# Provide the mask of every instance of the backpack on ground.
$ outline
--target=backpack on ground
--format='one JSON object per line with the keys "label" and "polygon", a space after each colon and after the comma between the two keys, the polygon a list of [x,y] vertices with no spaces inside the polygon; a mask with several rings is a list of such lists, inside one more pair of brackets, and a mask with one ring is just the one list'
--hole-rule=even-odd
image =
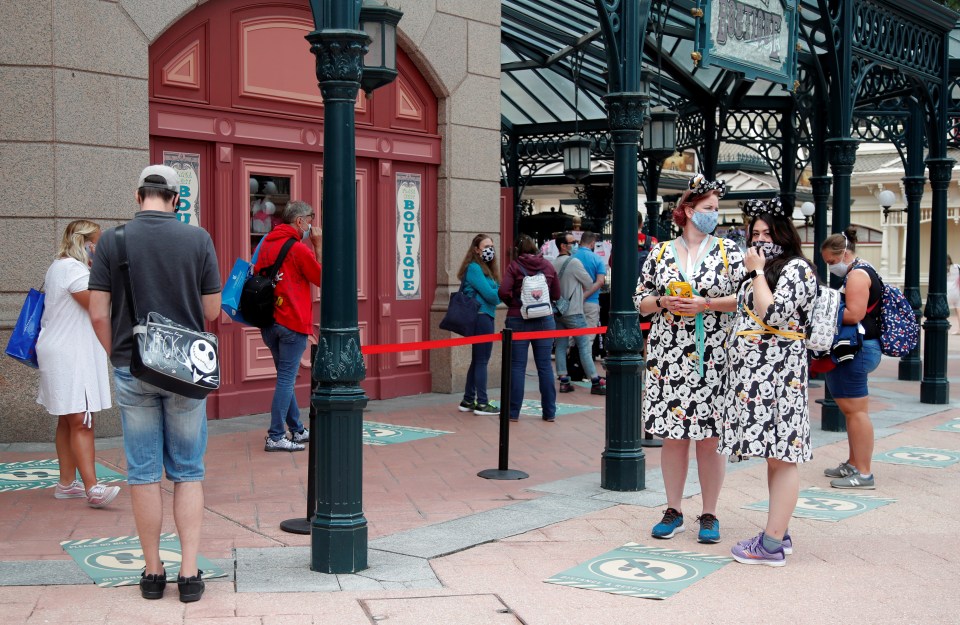
{"label": "backpack on ground", "polygon": [[834,339],[841,324],[840,316],[842,313],[840,292],[827,286],[818,284],[818,290],[813,303],[809,320],[809,328],[806,340],[807,350],[818,353],[829,352],[834,343]]}
{"label": "backpack on ground", "polygon": [[568,375],[571,381],[582,381],[587,379],[581,359],[579,348],[574,340],[567,354],[567,363]]}
{"label": "backpack on ground", "polygon": [[896,357],[906,356],[916,347],[919,341],[919,333],[920,327],[912,307],[904,295],[897,287],[884,283],[873,267],[865,264],[857,267],[865,269],[879,280],[882,288],[882,294],[880,300],[866,310],[869,314],[880,303],[880,313],[879,318],[881,351],[884,355]]}
{"label": "backpack on ground", "polygon": [[274,323],[275,298],[274,292],[280,268],[288,252],[297,241],[292,238],[285,242],[278,255],[276,260],[271,266],[263,268],[257,273],[249,277],[244,284],[240,299],[239,311],[246,323],[252,326],[265,329]]}
{"label": "backpack on ground", "polygon": [[547,280],[544,274],[540,271],[531,275],[518,260],[517,265],[524,276],[522,281],[520,297],[521,305],[520,309],[521,315],[524,319],[535,319],[550,316],[553,312]]}

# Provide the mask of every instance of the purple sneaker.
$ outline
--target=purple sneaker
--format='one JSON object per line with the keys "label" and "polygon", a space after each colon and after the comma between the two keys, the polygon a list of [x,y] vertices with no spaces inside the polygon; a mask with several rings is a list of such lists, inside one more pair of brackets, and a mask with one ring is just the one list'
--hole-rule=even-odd
{"label": "purple sneaker", "polygon": [[784,550],[781,548],[774,552],[768,552],[762,545],[764,533],[762,532],[752,539],[740,542],[731,549],[732,556],[738,562],[750,565],[760,564],[770,566],[780,567],[785,565],[786,561]]}
{"label": "purple sneaker", "polygon": [[[785,555],[790,555],[793,553],[793,549],[792,540],[788,532],[784,536],[782,540],[782,548]],[[739,542],[736,544],[741,547],[745,547],[755,539],[750,538]]]}

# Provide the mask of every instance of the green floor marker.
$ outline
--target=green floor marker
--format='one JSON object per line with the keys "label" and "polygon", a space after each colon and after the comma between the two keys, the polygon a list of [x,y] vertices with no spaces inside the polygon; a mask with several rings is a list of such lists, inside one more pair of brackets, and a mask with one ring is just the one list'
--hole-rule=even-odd
{"label": "green floor marker", "polygon": [[[7,463],[0,463],[0,492],[51,488],[55,486],[59,480],[59,465],[57,459],[46,459]],[[98,481],[102,483],[121,482],[127,480],[125,476],[97,463],[95,468]]]}
{"label": "green floor marker", "polygon": [[935,431],[944,431],[960,433],[960,418],[956,418],[958,419],[953,419],[932,429]]}
{"label": "green floor marker", "polygon": [[[526,415],[541,417],[543,415],[541,402],[538,400],[524,399],[522,403],[520,413]],[[556,415],[559,416],[577,413],[599,408],[595,406],[591,406],[568,404],[558,403],[556,409]]]}
{"label": "green floor marker", "polygon": [[[792,516],[796,518],[801,518],[831,522],[837,522],[886,505],[897,502],[895,499],[878,497],[873,495],[828,489],[812,488],[800,491],[797,505]],[[768,501],[762,501],[743,506],[744,509],[768,512]]]}
{"label": "green floor marker", "polygon": [[698,553],[646,546],[634,543],[629,543],[549,578],[544,582],[641,598],[665,599],[721,568],[733,560],[728,557],[707,555]]}
{"label": "green floor marker", "polygon": [[[145,563],[138,536],[122,536],[124,537],[100,538],[64,541],[60,543],[63,548],[93,581],[100,587],[118,587],[138,584]],[[168,581],[176,583],[181,563],[181,547],[177,535],[172,533],[161,534],[160,555],[164,563]],[[198,568],[203,571],[203,579],[225,577],[226,573],[214,566],[209,560],[202,556],[198,556]]]}
{"label": "green floor marker", "polygon": [[918,447],[904,446],[874,455],[873,460],[876,462],[893,464],[908,465],[926,468],[945,468],[960,461],[960,451]]}
{"label": "green floor marker", "polygon": [[363,426],[363,444],[379,446],[441,436],[452,432],[431,429],[364,421]]}

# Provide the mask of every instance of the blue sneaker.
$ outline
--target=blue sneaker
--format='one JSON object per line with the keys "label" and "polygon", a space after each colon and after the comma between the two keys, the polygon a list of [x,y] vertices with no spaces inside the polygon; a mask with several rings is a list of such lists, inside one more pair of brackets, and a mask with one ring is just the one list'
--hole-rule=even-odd
{"label": "blue sneaker", "polygon": [[684,531],[683,516],[680,512],[672,508],[667,508],[661,521],[653,527],[652,533],[652,537],[660,539],[667,539],[671,538],[677,533]]}
{"label": "blue sneaker", "polygon": [[718,519],[712,514],[704,514],[696,518],[700,524],[700,528],[698,536],[698,542],[703,543],[711,544],[720,542],[720,525]]}

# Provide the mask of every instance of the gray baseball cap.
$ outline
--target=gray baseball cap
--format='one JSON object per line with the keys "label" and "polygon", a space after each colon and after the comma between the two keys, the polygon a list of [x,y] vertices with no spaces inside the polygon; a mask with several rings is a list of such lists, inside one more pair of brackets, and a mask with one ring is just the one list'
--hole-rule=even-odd
{"label": "gray baseball cap", "polygon": [[[165,189],[179,193],[180,189],[180,179],[176,170],[166,165],[150,165],[143,170],[140,175],[137,188],[147,187]],[[165,180],[166,184],[150,182],[145,182],[146,178],[151,176],[157,176],[161,177]]]}

